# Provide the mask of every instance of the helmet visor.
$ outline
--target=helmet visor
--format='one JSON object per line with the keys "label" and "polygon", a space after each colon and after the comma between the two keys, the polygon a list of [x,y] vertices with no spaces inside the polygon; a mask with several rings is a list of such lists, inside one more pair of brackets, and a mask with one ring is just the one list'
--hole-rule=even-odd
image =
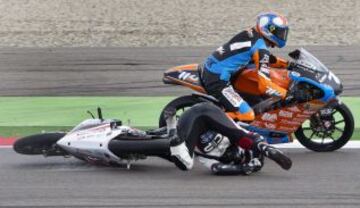
{"label": "helmet visor", "polygon": [[278,27],[273,31],[272,32],[275,36],[281,40],[286,41],[287,39],[288,32],[288,28],[286,27],[287,28],[282,28]]}

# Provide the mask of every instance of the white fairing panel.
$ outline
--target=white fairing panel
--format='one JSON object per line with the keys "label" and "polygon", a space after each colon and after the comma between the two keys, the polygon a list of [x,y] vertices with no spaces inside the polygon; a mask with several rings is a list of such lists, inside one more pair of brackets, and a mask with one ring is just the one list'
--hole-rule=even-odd
{"label": "white fairing panel", "polygon": [[[128,130],[130,128],[125,126],[121,126],[117,128],[111,128],[109,122],[100,123],[96,126],[81,130],[82,129],[69,132],[66,136],[57,142],[58,145],[74,156],[82,158],[89,161],[104,163],[115,162],[121,162],[121,159],[115,155],[108,149],[108,145],[111,140],[120,134]],[[92,123],[98,122],[94,120],[93,121],[88,120],[83,122]]]}

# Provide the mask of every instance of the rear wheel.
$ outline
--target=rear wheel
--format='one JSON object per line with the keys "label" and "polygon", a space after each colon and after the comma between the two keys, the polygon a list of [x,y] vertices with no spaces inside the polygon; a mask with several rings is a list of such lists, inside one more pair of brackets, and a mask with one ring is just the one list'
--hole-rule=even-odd
{"label": "rear wheel", "polygon": [[60,139],[66,135],[66,133],[45,133],[41,134],[33,135],[22,138],[18,140],[14,143],[13,148],[16,152],[20,154],[33,155],[37,155],[42,154],[48,156],[55,156],[66,155],[66,152],[65,152],[56,145],[56,142]]}
{"label": "rear wheel", "polygon": [[164,111],[169,108],[173,108],[176,109],[177,113],[175,114],[178,116],[183,113],[186,109],[198,103],[204,102],[206,102],[198,97],[191,95],[185,95],[187,96],[182,96],[175,99],[168,103],[163,109],[160,115],[159,120],[159,126],[160,128],[166,126],[166,122],[164,116]]}
{"label": "rear wheel", "polygon": [[314,151],[323,152],[327,152],[336,150],[342,147],[349,141],[352,136],[354,129],[354,120],[351,112],[347,106],[344,103],[336,105],[335,107],[321,109],[320,111],[312,116],[309,121],[304,123],[295,133],[295,135],[299,142],[307,148]]}

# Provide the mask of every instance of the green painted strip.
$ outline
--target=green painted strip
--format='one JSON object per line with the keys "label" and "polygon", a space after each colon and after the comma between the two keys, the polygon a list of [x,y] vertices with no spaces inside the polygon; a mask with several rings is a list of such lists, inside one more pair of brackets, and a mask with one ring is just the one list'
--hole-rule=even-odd
{"label": "green painted strip", "polygon": [[142,126],[152,126],[157,124],[158,117],[162,109],[173,97],[0,97],[0,126],[72,126],[91,116],[85,111],[90,110],[95,114],[98,106],[103,109],[103,114],[105,118],[116,118],[120,119],[126,123],[130,122],[131,125]]}
{"label": "green painted strip", "polygon": [[[98,106],[102,107],[103,111],[104,117],[109,118],[116,118],[120,119],[126,124],[130,122],[130,126],[135,126],[152,127],[157,126],[159,115],[162,109],[173,97],[0,97],[0,136],[22,136],[43,131],[66,130],[77,124],[83,120],[90,117],[85,111],[90,110],[95,113]],[[354,138],[360,138],[360,98],[356,97],[345,97],[341,99],[350,107],[354,116],[356,129]]]}

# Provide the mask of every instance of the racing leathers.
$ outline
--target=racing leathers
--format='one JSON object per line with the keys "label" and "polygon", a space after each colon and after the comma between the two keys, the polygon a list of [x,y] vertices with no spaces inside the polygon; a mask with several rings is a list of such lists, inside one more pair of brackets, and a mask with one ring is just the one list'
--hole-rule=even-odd
{"label": "racing leathers", "polygon": [[280,68],[287,68],[288,62],[271,54],[264,40],[254,27],[250,29],[243,31],[236,35],[228,42],[214,51],[205,61],[203,65],[199,67],[199,71],[201,82],[207,93],[218,99],[224,107],[227,112],[235,112],[241,115],[243,119],[250,121],[254,119],[254,112],[247,102],[245,101],[236,93],[231,84],[231,78],[236,74],[241,72],[241,70],[252,65],[254,66],[258,73],[257,80],[259,91],[263,94],[285,98],[288,90],[282,88],[271,81],[270,78],[269,67]]}
{"label": "racing leathers", "polygon": [[[278,163],[283,169],[290,169],[292,163],[291,160],[280,151],[269,145],[264,141],[264,137],[254,133],[252,133],[242,128],[235,123],[224,113],[222,109],[211,103],[205,103],[195,104],[194,106],[184,112],[180,117],[176,127],[175,122],[175,109],[168,109],[165,113],[169,134],[171,135],[170,146],[170,152],[173,160],[176,166],[183,170],[190,170],[193,166],[194,150],[196,146],[203,150],[207,147],[202,147],[199,143],[200,137],[209,131],[217,132],[223,136],[221,140],[226,142],[218,141],[217,143],[227,149],[226,143],[235,145],[235,146],[239,145],[242,149],[250,149],[261,153]],[[212,163],[210,168],[215,172],[221,169],[224,171],[228,171],[233,172],[238,169],[241,174],[242,172],[242,166],[236,166],[236,164],[226,164],[226,166],[219,166],[221,163]],[[226,152],[222,150],[216,156],[220,157]]]}
{"label": "racing leathers", "polygon": [[250,149],[245,149],[239,145],[244,141],[239,144],[231,144],[229,138],[221,134],[214,131],[209,130],[200,136],[199,140],[197,143],[195,150],[198,160],[206,167],[211,170],[214,174],[223,175],[233,175],[242,174],[247,175],[257,171],[261,169],[263,165],[263,155],[260,154],[259,151],[254,151]]}

